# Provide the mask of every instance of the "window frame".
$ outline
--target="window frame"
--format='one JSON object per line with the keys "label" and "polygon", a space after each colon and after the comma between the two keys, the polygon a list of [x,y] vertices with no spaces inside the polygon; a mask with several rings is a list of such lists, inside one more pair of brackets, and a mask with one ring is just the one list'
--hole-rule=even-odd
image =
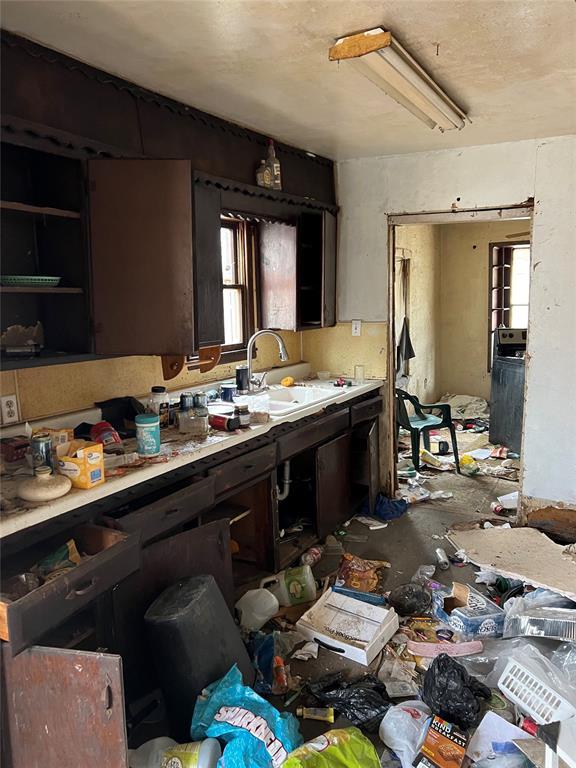
{"label": "window frame", "polygon": [[[525,239],[489,243],[488,262],[488,272],[489,280],[487,301],[488,305],[487,324],[487,338],[488,342],[487,357],[487,372],[491,372],[493,359],[494,337],[495,332],[501,323],[510,321],[512,307],[511,298],[512,282],[511,284],[513,252],[515,247],[526,247],[531,248],[531,241]],[[494,270],[500,270],[500,275],[504,275],[504,270],[508,270],[508,277],[500,284],[495,284],[494,277]],[[501,291],[500,305],[495,308],[493,306],[493,295],[495,291]],[[495,263],[495,254],[498,250],[502,255],[502,264]],[[508,249],[509,255],[503,250]],[[493,313],[497,313],[496,318]]]}
{"label": "window frame", "polygon": [[221,227],[231,228],[235,232],[234,243],[237,274],[236,279],[240,282],[232,283],[222,283],[222,290],[231,289],[240,289],[242,294],[242,331],[243,341],[236,344],[222,345],[221,363],[236,362],[246,359],[247,344],[257,325],[259,307],[257,297],[257,233],[253,223],[233,215],[223,214],[221,218]]}

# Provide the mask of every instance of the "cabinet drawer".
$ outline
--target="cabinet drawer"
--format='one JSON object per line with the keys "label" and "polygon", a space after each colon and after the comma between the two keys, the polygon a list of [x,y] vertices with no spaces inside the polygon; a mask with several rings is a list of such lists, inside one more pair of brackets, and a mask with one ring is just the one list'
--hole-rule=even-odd
{"label": "cabinet drawer", "polygon": [[214,504],[215,495],[214,486],[214,478],[208,477],[193,483],[189,486],[156,501],[124,516],[115,521],[116,527],[128,533],[140,533],[140,539],[143,544],[155,538],[188,522]]}
{"label": "cabinet drawer", "polygon": [[300,452],[319,443],[326,441],[338,433],[348,428],[349,420],[349,410],[342,410],[329,415],[279,438],[278,443],[278,461],[283,461]]}
{"label": "cabinet drawer", "polygon": [[17,653],[45,633],[87,605],[98,596],[139,568],[140,562],[140,544],[138,536],[94,525],[84,525],[70,531],[65,540],[74,539],[79,552],[88,556],[78,565],[13,602],[0,600],[0,638],[11,642],[13,653]]}
{"label": "cabinet drawer", "polygon": [[250,480],[270,472],[276,467],[276,444],[273,443],[234,459],[228,461],[210,470],[208,474],[214,478],[216,497]]}
{"label": "cabinet drawer", "polygon": [[381,397],[376,397],[360,403],[351,407],[351,425],[353,426],[359,423],[373,418],[382,412],[383,408],[383,401]]}

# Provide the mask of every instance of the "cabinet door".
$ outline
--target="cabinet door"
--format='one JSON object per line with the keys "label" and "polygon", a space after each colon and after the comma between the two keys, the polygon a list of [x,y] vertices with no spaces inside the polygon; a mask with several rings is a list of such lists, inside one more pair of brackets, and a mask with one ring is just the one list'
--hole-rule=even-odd
{"label": "cabinet door", "polygon": [[117,768],[128,768],[126,729],[121,658],[114,655],[48,647],[34,646],[11,659],[9,653],[3,653],[8,738],[13,768],[62,768],[66,766],[113,766]]}
{"label": "cabinet door", "polygon": [[130,160],[100,159],[89,162],[91,230],[95,351],[99,354],[186,355],[194,352],[194,318],[192,250],[192,200],[190,163],[185,160]]}
{"label": "cabinet door", "polygon": [[322,326],[324,327],[336,325],[336,298],[337,240],[336,215],[328,211],[324,211],[323,216],[323,242],[322,246],[323,256],[323,293]]}
{"label": "cabinet door", "polygon": [[296,226],[280,223],[261,223],[259,229],[260,283],[262,318],[262,327],[267,328],[287,330],[296,330],[297,324],[296,310],[297,306],[296,271]]}
{"label": "cabinet door", "polygon": [[119,652],[125,660],[125,678],[130,699],[143,695],[154,687],[154,680],[146,638],[144,614],[153,601],[168,587],[181,579],[197,575],[208,574],[213,575],[229,606],[233,606],[234,594],[230,548],[230,533],[228,520],[221,520],[175,535],[152,544],[143,549],[140,570],[116,586],[112,594],[114,620],[113,637],[110,642],[115,651]]}
{"label": "cabinet door", "polygon": [[194,250],[197,347],[224,344],[224,318],[222,280],[221,236],[221,192],[217,187],[204,185],[196,179],[194,186],[194,228]]}
{"label": "cabinet door", "polygon": [[316,453],[317,516],[317,529],[318,535],[322,540],[348,518],[351,514],[350,503],[350,449],[351,443],[350,434],[347,433],[319,447]]}
{"label": "cabinet door", "polygon": [[372,420],[358,425],[352,432],[351,465],[352,492],[353,500],[358,505],[366,499],[369,505],[370,513],[374,511],[377,495],[380,490],[379,443],[379,423],[377,419]]}

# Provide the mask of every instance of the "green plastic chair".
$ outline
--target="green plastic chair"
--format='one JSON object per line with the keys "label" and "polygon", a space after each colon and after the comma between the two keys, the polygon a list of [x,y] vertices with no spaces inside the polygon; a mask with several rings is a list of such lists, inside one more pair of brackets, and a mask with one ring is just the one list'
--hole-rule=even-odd
{"label": "green plastic chair", "polygon": [[[450,404],[444,403],[421,404],[417,397],[397,388],[396,393],[396,411],[397,437],[401,426],[409,431],[411,439],[412,459],[415,469],[420,470],[420,435],[422,435],[425,449],[430,450],[430,430],[435,429],[447,428],[450,430],[452,446],[457,472],[460,473],[459,457],[456,436],[456,431],[452,422]],[[415,411],[414,415],[409,416],[405,405],[406,401],[411,403]],[[435,415],[431,413],[425,413],[425,411],[439,411],[441,415]]]}

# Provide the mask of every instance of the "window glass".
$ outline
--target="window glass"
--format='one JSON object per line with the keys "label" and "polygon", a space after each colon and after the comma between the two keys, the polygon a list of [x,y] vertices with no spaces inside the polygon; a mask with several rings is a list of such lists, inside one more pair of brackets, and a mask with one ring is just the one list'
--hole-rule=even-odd
{"label": "window glass", "polygon": [[230,227],[221,227],[221,248],[222,270],[222,280],[224,284],[233,284],[237,283],[237,279],[235,237],[235,230]]}
{"label": "window glass", "polygon": [[223,294],[224,314],[225,346],[240,344],[244,341],[243,336],[242,288],[223,288]]}

